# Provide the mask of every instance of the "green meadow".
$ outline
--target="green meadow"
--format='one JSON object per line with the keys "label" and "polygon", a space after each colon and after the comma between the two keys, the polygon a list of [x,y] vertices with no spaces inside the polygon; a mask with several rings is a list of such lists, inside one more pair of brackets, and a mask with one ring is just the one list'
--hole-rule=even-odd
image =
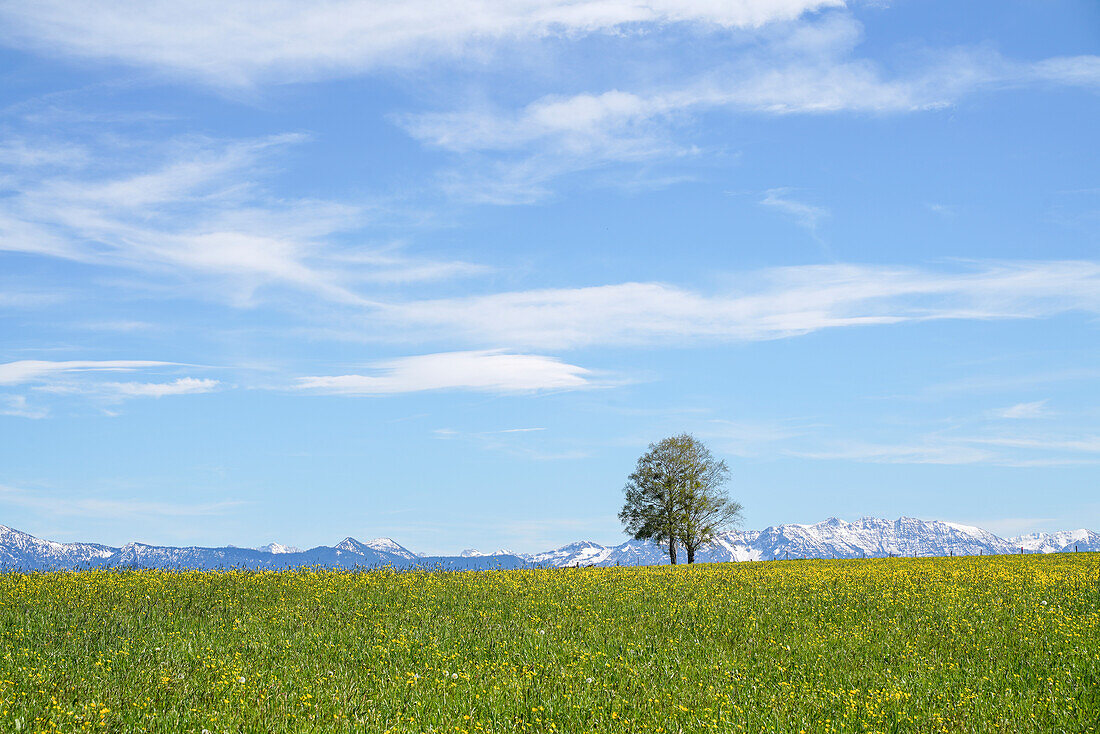
{"label": "green meadow", "polygon": [[1100,730],[1100,554],[769,562],[660,567],[432,573],[104,571],[0,574],[0,730],[48,732],[623,732],[1087,732]]}

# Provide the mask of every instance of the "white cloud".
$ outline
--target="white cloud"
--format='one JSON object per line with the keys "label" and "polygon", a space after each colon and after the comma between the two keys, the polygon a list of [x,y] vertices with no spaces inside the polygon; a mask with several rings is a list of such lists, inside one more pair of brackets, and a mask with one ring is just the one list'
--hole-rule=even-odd
{"label": "white cloud", "polygon": [[87,159],[87,152],[81,147],[73,144],[49,142],[45,144],[36,144],[20,138],[12,138],[0,144],[0,166],[32,167],[69,166],[83,164]]}
{"label": "white cloud", "polygon": [[117,394],[120,397],[160,397],[172,395],[194,394],[211,392],[220,385],[219,380],[184,377],[167,383],[115,382],[104,383],[101,387],[105,391]]}
{"label": "white cloud", "polygon": [[615,142],[619,147],[618,155],[625,156],[629,151],[622,129],[637,120],[653,117],[669,106],[666,102],[612,89],[599,95],[583,94],[571,97],[550,96],[538,100],[512,114],[490,109],[410,115],[399,120],[413,136],[434,146],[457,152],[519,149],[539,140],[555,138],[572,154],[592,155],[599,146]]}
{"label": "white cloud", "polygon": [[1100,453],[1100,435],[1089,435],[1077,437],[1056,437],[1014,436],[965,438],[960,440],[967,443],[1014,448],[1092,453]]}
{"label": "white cloud", "polygon": [[1100,460],[1088,455],[1100,453],[1100,436],[953,436],[940,434],[918,437],[907,443],[887,444],[862,442],[855,440],[815,449],[799,449],[787,451],[788,455],[804,458],[830,460],[846,460],[867,463],[919,464],[974,464],[1026,468],[1092,465],[1099,464]]}
{"label": "white cloud", "polygon": [[1072,85],[1095,89],[1100,89],[1100,56],[1092,55],[1083,55],[1071,57],[1056,57],[1040,61],[1028,66],[1024,66],[1021,75],[1042,82],[1050,82],[1063,85]]}
{"label": "white cloud", "polygon": [[22,289],[11,288],[4,285],[0,285],[3,289],[0,293],[0,308],[23,309],[32,309],[56,304],[65,301],[65,296],[60,293],[53,293],[42,291],[30,291]]}
{"label": "white cloud", "polygon": [[[48,396],[75,396],[95,402],[101,406],[133,398],[205,393],[217,389],[221,383],[217,379],[182,377],[167,382],[109,381],[102,379],[104,375],[122,372],[148,371],[158,368],[179,368],[178,364],[169,362],[128,360],[77,360],[63,361],[24,360],[0,365],[0,386],[32,385],[31,389],[41,398]],[[46,407],[29,405],[25,396],[0,393],[0,414],[42,419],[50,413]]]}
{"label": "white cloud", "polygon": [[54,516],[58,515],[115,519],[157,517],[196,517],[220,515],[245,503],[236,500],[207,503],[190,504],[92,498],[70,498],[44,495],[17,488],[0,485],[0,503],[31,509]]}
{"label": "white cloud", "polygon": [[1010,419],[1019,419],[1040,417],[1048,412],[1046,408],[1047,400],[1041,400],[1032,402],[1019,403],[1001,410],[997,412],[998,417]]}
{"label": "white cloud", "polygon": [[1000,376],[970,378],[932,385],[921,392],[925,396],[950,396],[961,393],[996,392],[1025,389],[1061,382],[1090,381],[1100,378],[1100,369],[1071,368],[1039,373],[1004,377]]}
{"label": "white cloud", "polygon": [[6,2],[0,5],[0,38],[7,44],[38,50],[46,54],[110,60],[189,76],[219,87],[242,86],[265,80],[280,82],[339,76],[435,59],[468,55],[495,42],[619,31],[627,26],[699,23],[718,28],[755,28],[774,21],[793,19],[808,11],[842,4],[841,0],[590,0],[473,0],[459,4],[416,0],[395,3],[382,0],[336,0],[329,2],[290,2],[286,0],[245,0],[228,4],[205,0],[172,3],[167,0],[92,0],[88,2],[41,0],[33,3]]}
{"label": "white cloud", "polygon": [[431,146],[465,155],[464,165],[443,174],[443,187],[453,198],[491,204],[531,203],[549,194],[548,182],[568,173],[610,165],[691,156],[695,149],[671,142],[660,118],[667,102],[657,99],[646,99],[634,94],[613,90],[597,95],[585,94],[569,97],[552,95],[536,101],[514,113],[491,108],[400,116],[395,119],[414,137]]}
{"label": "white cloud", "polygon": [[957,213],[957,209],[956,206],[930,202],[925,205],[927,209],[943,217],[948,218],[954,217]]}
{"label": "white cloud", "polygon": [[154,361],[122,360],[107,360],[93,361],[83,360],[65,361],[21,360],[0,365],[0,385],[12,385],[33,382],[41,382],[60,375],[89,372],[105,372],[128,371],[171,365],[173,363]]}
{"label": "white cloud", "polygon": [[[986,49],[950,49],[926,52],[924,62],[910,63],[891,73],[885,66],[856,54],[863,27],[848,14],[836,11],[811,20],[782,24],[750,36],[708,70],[642,86],[541,97],[515,110],[484,105],[467,109],[406,115],[398,119],[408,132],[423,143],[462,155],[463,161],[446,175],[446,190],[462,198],[491,203],[528,203],[549,194],[549,180],[574,172],[623,163],[668,162],[698,153],[697,146],[675,141],[677,129],[706,112],[720,110],[732,113],[774,115],[850,113],[897,114],[944,108],[979,90],[1044,85],[1100,88],[1100,57],[1080,56],[1019,63]],[[804,223],[821,219],[822,211],[786,209]],[[772,204],[783,207],[783,198],[774,196]]]}
{"label": "white cloud", "polygon": [[724,453],[742,457],[758,456],[770,453],[779,445],[804,434],[806,429],[798,429],[784,423],[718,419],[711,419],[696,434],[715,442],[716,448]]}
{"label": "white cloud", "polygon": [[29,418],[34,419],[44,418],[48,416],[48,410],[44,408],[35,407],[28,404],[26,397],[21,395],[6,395],[0,397],[0,415]]}
{"label": "white cloud", "polygon": [[114,321],[104,321],[88,322],[74,325],[80,328],[92,331],[120,332],[124,333],[131,332],[137,332],[157,329],[158,326],[150,322],[134,320],[118,320]]}
{"label": "white cloud", "polygon": [[549,147],[566,155],[582,154],[602,160],[623,160],[681,149],[665,142],[668,123],[684,115],[717,108],[772,114],[847,112],[902,112],[943,106],[959,94],[959,88],[977,83],[972,77],[987,78],[988,72],[964,74],[959,69],[984,68],[988,63],[971,57],[953,58],[951,64],[912,78],[886,79],[879,67],[870,61],[846,59],[861,37],[862,25],[846,15],[830,14],[818,22],[783,25],[780,34],[764,34],[703,74],[637,90],[615,89],[571,95],[547,95],[515,110],[487,107],[403,116],[400,120],[410,134],[432,146],[456,152],[520,150],[535,147]]}
{"label": "white cloud", "polygon": [[[540,435],[531,436],[527,434],[541,434],[546,428],[527,428],[479,431],[461,431],[449,428],[439,428],[432,431],[433,437],[443,440],[462,440],[486,451],[498,451],[521,458],[538,461],[576,460],[591,457],[591,452],[587,449],[549,449],[543,446],[546,438]],[[538,445],[531,445],[531,440],[538,440]]]}
{"label": "white cloud", "polygon": [[802,458],[829,460],[846,460],[864,463],[911,464],[942,464],[953,465],[987,463],[1000,463],[993,452],[955,444],[929,444],[925,443],[909,444],[880,444],[852,442],[839,448],[813,451],[789,451],[790,455]]}
{"label": "white cloud", "polygon": [[275,152],[305,140],[301,135],[279,135],[256,140],[220,142],[203,139],[175,140],[140,153],[108,146],[97,152],[96,165],[42,175],[37,169],[15,168],[11,176],[0,179],[0,191],[10,195],[0,198],[0,250],[23,252],[136,271],[152,282],[185,285],[191,292],[207,290],[219,298],[240,305],[251,304],[259,287],[280,286],[313,294],[325,300],[358,305],[371,303],[357,291],[366,284],[422,282],[475,274],[486,269],[467,262],[411,257],[392,245],[377,248],[336,244],[340,235],[363,228],[369,217],[366,207],[307,199],[274,199],[257,185]]}
{"label": "white cloud", "polygon": [[585,388],[592,385],[591,371],[547,356],[511,353],[501,350],[484,350],[431,354],[407,357],[376,363],[371,368],[379,374],[369,375],[352,374],[335,376],[315,376],[300,378],[297,385],[301,389],[344,395],[382,395],[435,390],[467,390],[505,393]]}
{"label": "white cloud", "polygon": [[789,197],[790,189],[786,188],[776,188],[767,190],[760,204],[780,212],[792,218],[797,224],[816,236],[818,222],[829,215],[829,210],[824,207],[811,205]]}
{"label": "white cloud", "polygon": [[948,319],[1003,319],[1043,317],[1075,310],[1100,313],[1100,262],[1045,262],[995,263],[948,270],[842,264],[777,268],[742,275],[733,287],[711,294],[660,283],[629,283],[581,288],[535,290],[391,304],[376,314],[410,334],[464,339],[472,343],[522,345],[543,348],[565,348],[596,344],[673,344],[711,340],[765,340],[799,335],[829,328]]}

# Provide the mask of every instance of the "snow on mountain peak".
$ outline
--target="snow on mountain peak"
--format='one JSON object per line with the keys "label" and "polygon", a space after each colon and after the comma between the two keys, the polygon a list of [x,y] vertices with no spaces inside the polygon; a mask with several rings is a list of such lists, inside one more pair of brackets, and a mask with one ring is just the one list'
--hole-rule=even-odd
{"label": "snow on mountain peak", "polygon": [[555,567],[561,567],[583,565],[595,565],[607,560],[613,549],[590,541],[578,541],[551,551],[526,556],[527,560],[533,563]]}
{"label": "snow on mountain peak", "polygon": [[115,553],[119,549],[91,543],[63,543],[41,539],[27,533],[0,524],[0,569],[9,568],[34,569],[71,568],[97,564]]}
{"label": "snow on mountain peak", "polygon": [[[1007,539],[968,524],[901,517],[895,521],[866,516],[850,523],[834,517],[815,524],[784,524],[758,530],[730,531],[719,534],[711,544],[698,550],[696,562],[749,561],[808,558],[841,558],[999,554],[1023,552],[1038,553],[1100,551],[1100,533],[1085,529],[1033,534]],[[333,547],[321,546],[305,551],[275,543],[256,549],[225,547],[164,547],[132,542],[121,548],[85,543],[61,543],[41,539],[0,524],[0,570],[41,570],[66,568],[105,567],[194,568],[266,568],[281,569],[312,565],[349,568],[395,567],[415,568],[421,558],[389,538],[378,538],[365,544],[349,536]],[[581,540],[546,552],[519,556],[504,548],[491,555],[470,548],[457,557],[432,557],[432,565],[458,569],[616,565],[659,565],[669,563],[665,548],[646,541],[628,540],[614,547]]]}
{"label": "snow on mountain peak", "polygon": [[254,550],[275,554],[300,553],[302,549],[292,546],[288,546],[273,542],[263,546],[255,548]]}
{"label": "snow on mountain peak", "polygon": [[1075,549],[1097,550],[1100,545],[1100,534],[1083,528],[1075,530],[1060,531],[1052,533],[1039,532],[1008,539],[1013,546],[1022,548],[1026,551],[1048,553],[1063,551],[1071,551]]}
{"label": "snow on mountain peak", "polygon": [[416,554],[389,538],[377,538],[363,545],[376,551],[398,556],[410,560],[418,558]]}
{"label": "snow on mountain peak", "polygon": [[362,555],[366,551],[372,550],[367,545],[350,536],[344,539],[334,546],[335,550],[358,554]]}

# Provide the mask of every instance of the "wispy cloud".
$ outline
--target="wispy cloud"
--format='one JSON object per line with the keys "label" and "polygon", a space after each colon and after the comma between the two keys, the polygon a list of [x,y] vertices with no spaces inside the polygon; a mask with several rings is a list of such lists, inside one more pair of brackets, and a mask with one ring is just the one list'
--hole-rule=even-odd
{"label": "wispy cloud", "polygon": [[1100,453],[1100,435],[1086,435],[1077,437],[1025,436],[1001,436],[964,438],[959,440],[968,443],[982,445],[1015,448],[1049,450],[1071,452]]}
{"label": "wispy cloud", "polygon": [[88,151],[81,146],[71,143],[55,142],[51,141],[45,144],[36,144],[22,138],[12,138],[0,143],[0,166],[19,168],[35,168],[65,166],[71,167],[83,164],[88,161]]}
{"label": "wispy cloud", "polygon": [[926,396],[951,396],[961,393],[984,392],[993,392],[1022,389],[1062,382],[1091,381],[1100,378],[1100,369],[1080,368],[1070,368],[1021,375],[977,377],[958,380],[931,385],[922,392]]}
{"label": "wispy cloud", "polygon": [[[166,382],[120,381],[104,380],[103,376],[126,372],[178,369],[183,366],[174,363],[143,360],[75,360],[63,361],[24,360],[0,365],[0,386],[11,388],[27,386],[38,396],[75,396],[98,403],[102,406],[133,398],[194,394],[214,391],[221,385],[219,380],[207,378],[183,377]],[[32,418],[46,417],[49,413],[48,407],[30,404],[25,395],[8,394],[0,396],[0,403],[6,402],[7,407],[0,409],[0,414]]]}
{"label": "wispy cloud", "polygon": [[[193,0],[182,5],[162,0],[127,2],[45,0],[33,3],[7,3],[0,7],[0,37],[6,44],[35,49],[50,55],[114,60],[135,66],[185,75],[218,87],[246,86],[263,81],[285,82],[346,75],[439,59],[478,55],[496,42],[620,31],[627,26],[695,23],[714,28],[755,28],[774,21],[792,19],[810,10],[841,4],[841,0],[744,0],[722,4],[704,0],[641,2],[630,0],[495,0],[451,5],[421,0],[392,3],[379,0],[340,0],[324,3],[276,3],[248,0],[227,5],[205,0]],[[179,23],[183,12],[188,22]]]}
{"label": "wispy cloud", "polygon": [[26,396],[20,395],[5,395],[0,397],[0,415],[38,419],[47,417],[50,413],[46,408],[42,407],[33,406],[28,403]]}
{"label": "wispy cloud", "polygon": [[594,386],[593,374],[587,369],[548,356],[512,353],[502,350],[483,350],[419,355],[374,363],[371,367],[376,374],[356,374],[302,377],[298,381],[298,389],[344,395],[384,395],[435,390],[466,390],[503,393],[580,389]]}
{"label": "wispy cloud", "polygon": [[125,382],[124,383],[114,382],[103,383],[102,388],[121,397],[161,397],[171,395],[198,394],[214,391],[220,384],[219,380],[212,379],[187,377],[164,383]]}
{"label": "wispy cloud", "polygon": [[1011,406],[997,411],[996,416],[1008,419],[1023,419],[1040,417],[1048,413],[1046,406],[1047,400],[1039,400],[1039,401],[1020,403]]}
{"label": "wispy cloud", "polygon": [[795,199],[790,196],[791,188],[774,188],[766,191],[760,202],[761,205],[777,211],[791,218],[801,227],[805,229],[817,239],[817,228],[820,221],[829,215],[830,211],[826,207],[812,205]]}
{"label": "wispy cloud", "polygon": [[10,286],[0,283],[0,308],[19,309],[35,309],[56,304],[65,300],[65,296],[61,293],[29,290]]}
{"label": "wispy cloud", "polygon": [[957,209],[956,206],[930,202],[925,204],[926,208],[930,211],[936,214],[946,218],[954,217],[957,213]]}
{"label": "wispy cloud", "polygon": [[837,447],[817,450],[799,451],[790,451],[788,455],[809,459],[832,460],[845,460],[863,463],[913,464],[945,464],[949,465],[991,463],[996,463],[996,455],[992,452],[962,445],[946,443],[887,444],[865,443],[853,441]]}
{"label": "wispy cloud", "polygon": [[918,436],[907,442],[891,444],[831,439],[822,443],[820,448],[792,448],[785,451],[788,455],[811,459],[852,461],[866,463],[963,465],[974,464],[1027,468],[1075,466],[1100,464],[1100,459],[1093,454],[1100,454],[1100,436],[1069,437],[1065,436],[959,435],[934,434]]}
{"label": "wispy cloud", "polygon": [[13,385],[34,382],[42,382],[56,376],[76,373],[132,371],[154,367],[168,366],[174,364],[169,362],[138,360],[73,360],[67,361],[21,360],[0,365],[0,385]]}
{"label": "wispy cloud", "polygon": [[348,245],[340,238],[363,227],[369,219],[368,206],[320,200],[275,198],[260,185],[278,152],[307,140],[303,135],[286,134],[251,140],[220,141],[198,138],[172,140],[137,152],[107,144],[97,152],[94,166],[43,172],[23,166],[0,180],[0,188],[9,194],[0,201],[0,249],[64,259],[137,272],[147,280],[188,289],[188,295],[208,295],[240,306],[254,302],[258,290],[275,287],[305,292],[327,301],[363,306],[372,302],[358,291],[368,285],[433,281],[485,272],[485,267],[460,261],[413,257],[394,245],[371,247]]}
{"label": "wispy cloud", "polygon": [[200,517],[224,514],[244,504],[240,501],[232,500],[209,503],[177,503],[78,497],[61,497],[0,485],[0,503],[30,509],[44,514],[93,518],[126,519],[157,517]]}
{"label": "wispy cloud", "polygon": [[742,457],[765,455],[775,452],[776,448],[805,433],[806,429],[779,422],[712,419],[704,424],[697,434],[715,442],[716,448],[724,453]]}
{"label": "wispy cloud", "polygon": [[574,460],[586,458],[592,455],[590,449],[554,449],[546,447],[544,437],[538,437],[539,443],[533,445],[530,441],[531,437],[525,434],[544,432],[546,428],[527,428],[478,431],[465,431],[448,428],[440,428],[432,431],[433,438],[444,440],[460,440],[474,445],[479,449],[487,451],[496,451],[529,460],[540,461]]}
{"label": "wispy cloud", "polygon": [[[668,162],[700,153],[700,146],[681,134],[701,114],[715,111],[751,115],[902,114],[945,108],[978,91],[1030,86],[1067,86],[1100,88],[1100,56],[1055,57],[1037,62],[1014,61],[986,48],[952,48],[926,51],[923,60],[893,71],[857,53],[863,26],[845,12],[832,12],[804,21],[781,24],[751,36],[711,68],[664,81],[567,95],[549,94],[518,108],[485,104],[464,109],[418,113],[399,117],[399,124],[424,144],[454,153],[463,161],[445,176],[445,184],[453,195],[491,203],[528,203],[550,194],[550,180],[569,174],[611,165]],[[786,210],[809,229],[826,213],[777,194],[767,204]]]}
{"label": "wispy cloud", "polygon": [[948,319],[1010,319],[1043,317],[1073,311],[1100,313],[1100,262],[1057,262],[980,263],[969,267],[938,270],[846,264],[777,268],[740,275],[736,288],[710,294],[660,283],[633,283],[566,289],[547,289],[393,304],[383,307],[378,315],[412,334],[457,337],[476,343],[523,345],[545,348],[565,348],[596,344],[680,344],[703,341],[762,340],[790,337],[824,329]]}

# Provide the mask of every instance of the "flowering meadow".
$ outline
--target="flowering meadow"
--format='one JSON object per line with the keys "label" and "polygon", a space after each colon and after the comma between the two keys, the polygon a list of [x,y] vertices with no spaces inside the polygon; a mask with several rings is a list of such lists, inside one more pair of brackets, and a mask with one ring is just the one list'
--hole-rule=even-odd
{"label": "flowering meadow", "polygon": [[1100,554],[1040,556],[766,562],[667,567],[463,572],[234,572],[98,571],[0,574],[0,731],[226,732],[796,732],[1100,732]]}

